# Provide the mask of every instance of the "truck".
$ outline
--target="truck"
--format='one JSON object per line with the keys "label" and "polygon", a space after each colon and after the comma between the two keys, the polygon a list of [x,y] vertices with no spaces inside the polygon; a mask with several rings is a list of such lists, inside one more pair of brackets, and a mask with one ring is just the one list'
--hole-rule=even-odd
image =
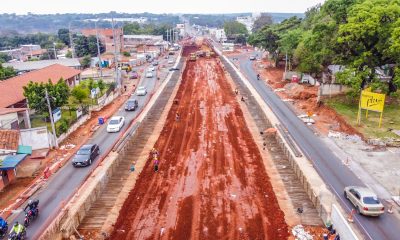
{"label": "truck", "polygon": [[192,61],[196,61],[197,58],[196,53],[191,53],[190,56],[189,60]]}

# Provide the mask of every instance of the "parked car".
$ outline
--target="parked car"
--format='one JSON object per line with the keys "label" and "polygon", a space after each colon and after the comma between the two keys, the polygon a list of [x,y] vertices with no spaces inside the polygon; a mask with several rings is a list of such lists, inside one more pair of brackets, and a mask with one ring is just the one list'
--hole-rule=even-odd
{"label": "parked car", "polygon": [[155,67],[151,66],[150,66],[147,71],[148,72],[150,72],[155,71]]}
{"label": "parked car", "polygon": [[154,76],[152,72],[147,72],[145,76],[147,77],[145,78],[152,78]]}
{"label": "parked car", "polygon": [[128,111],[135,111],[138,107],[138,101],[135,99],[130,99],[126,102],[125,106],[125,110]]}
{"label": "parked car", "polygon": [[173,67],[168,70],[170,71],[174,71],[179,70],[179,68]]}
{"label": "parked car", "polygon": [[169,61],[168,59],[168,64],[173,64],[174,62],[173,58],[172,60],[171,58]]}
{"label": "parked car", "polygon": [[99,154],[100,153],[99,146],[96,144],[90,144],[86,145],[83,145],[78,151],[75,155],[72,160],[72,163],[74,167],[87,166],[91,165],[94,160]]}
{"label": "parked car", "polygon": [[349,186],[344,188],[344,196],[355,206],[355,210],[360,214],[368,216],[378,216],[384,213],[384,207],[374,192],[368,188],[364,187],[356,186]]}
{"label": "parked car", "polygon": [[158,66],[158,62],[157,61],[153,62],[152,66],[153,65],[154,66]]}
{"label": "parked car", "polygon": [[256,60],[256,56],[252,55],[249,57],[249,60],[253,61]]}
{"label": "parked car", "polygon": [[136,92],[136,95],[139,96],[145,96],[147,94],[147,90],[146,87],[142,86],[138,87],[138,88]]}
{"label": "parked car", "polygon": [[119,132],[122,128],[124,124],[125,118],[121,116],[114,116],[116,117],[112,117],[109,122],[107,128],[107,132]]}

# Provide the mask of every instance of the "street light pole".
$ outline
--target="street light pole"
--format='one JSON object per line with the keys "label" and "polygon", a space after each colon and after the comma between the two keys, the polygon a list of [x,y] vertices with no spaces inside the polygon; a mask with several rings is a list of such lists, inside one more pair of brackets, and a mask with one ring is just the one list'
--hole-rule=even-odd
{"label": "street light pole", "polygon": [[52,111],[50,103],[47,89],[45,89],[45,95],[48,107],[50,119],[51,121],[52,130],[55,144],[56,149],[57,148],[59,147],[58,144],[55,128],[54,122],[53,120]]}
{"label": "street light pole", "polygon": [[102,68],[101,54],[100,49],[99,36],[98,32],[97,21],[95,21],[96,34],[97,46],[98,56],[99,66],[100,72],[100,76],[103,77]]}

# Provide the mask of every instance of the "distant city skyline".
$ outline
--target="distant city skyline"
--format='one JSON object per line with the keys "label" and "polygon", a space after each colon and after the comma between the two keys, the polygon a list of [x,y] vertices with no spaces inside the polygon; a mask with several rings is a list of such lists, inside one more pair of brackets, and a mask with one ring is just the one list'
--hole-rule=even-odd
{"label": "distant city skyline", "polygon": [[158,0],[142,1],[138,2],[130,0],[100,1],[64,0],[12,0],[2,4],[0,9],[0,13],[7,13],[26,14],[29,12],[36,14],[76,13],[106,13],[112,11],[128,13],[141,13],[146,12],[159,14],[162,13],[230,13],[253,12],[270,12],[293,13],[303,13],[309,8],[319,3],[322,3],[326,0],[281,0],[277,1],[269,0],[249,0],[245,1],[223,0],[199,0],[193,1],[171,0],[167,1],[163,0]]}

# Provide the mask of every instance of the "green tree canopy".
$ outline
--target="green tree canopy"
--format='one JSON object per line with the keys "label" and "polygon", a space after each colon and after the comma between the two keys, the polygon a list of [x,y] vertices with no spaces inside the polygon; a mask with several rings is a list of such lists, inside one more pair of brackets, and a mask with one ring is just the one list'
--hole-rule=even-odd
{"label": "green tree canopy", "polygon": [[24,95],[28,102],[29,107],[36,110],[40,113],[46,113],[48,110],[47,101],[46,103],[45,92],[47,88],[49,97],[50,105],[52,109],[65,105],[68,101],[69,93],[69,89],[67,85],[63,79],[61,79],[54,85],[50,80],[46,83],[29,82],[29,84],[23,87],[24,91]]}
{"label": "green tree canopy", "polygon": [[224,23],[224,30],[226,35],[228,36],[243,35],[247,35],[248,33],[248,32],[245,25],[236,21],[228,21]]}
{"label": "green tree canopy", "polygon": [[14,76],[16,75],[16,70],[15,72],[14,68],[10,67],[3,67],[0,61],[0,80],[4,80]]}

